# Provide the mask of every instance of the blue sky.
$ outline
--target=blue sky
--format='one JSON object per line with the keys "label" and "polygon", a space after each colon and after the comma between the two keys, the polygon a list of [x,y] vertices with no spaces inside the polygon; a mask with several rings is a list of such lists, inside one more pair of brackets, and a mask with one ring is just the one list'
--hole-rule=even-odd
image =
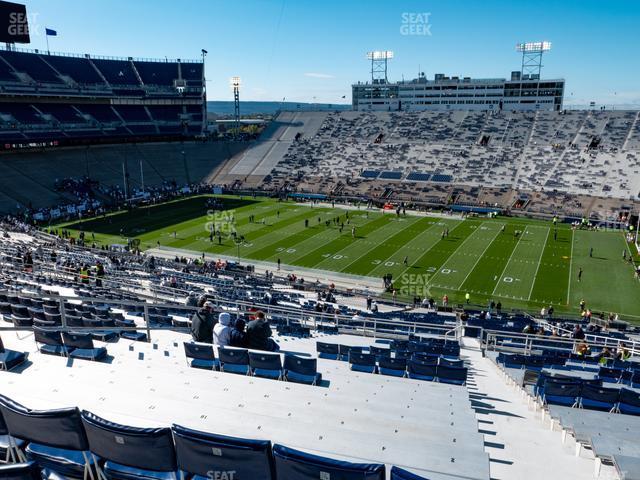
{"label": "blue sky", "polygon": [[[369,66],[364,54],[370,50],[393,50],[396,56],[389,64],[389,79],[396,80],[413,78],[422,70],[431,79],[435,73],[477,77],[507,77],[520,66],[520,57],[514,47],[517,42],[547,40],[553,42],[553,49],[544,59],[543,77],[565,78],[567,83],[565,99],[566,104],[584,104],[590,101],[607,104],[640,105],[640,63],[637,56],[640,43],[640,0],[522,0],[518,1],[476,0],[403,1],[353,0],[25,0],[32,25],[32,48],[46,48],[44,27],[56,29],[59,36],[50,38],[51,51],[157,58],[198,58],[202,47],[209,51],[207,61],[208,97],[213,100],[232,100],[228,77],[239,75],[242,79],[241,99],[303,101],[330,103],[350,102],[350,83],[369,79]],[[424,35],[402,35],[403,14],[413,14],[414,25],[423,25]],[[422,13],[430,14],[426,23]]]}

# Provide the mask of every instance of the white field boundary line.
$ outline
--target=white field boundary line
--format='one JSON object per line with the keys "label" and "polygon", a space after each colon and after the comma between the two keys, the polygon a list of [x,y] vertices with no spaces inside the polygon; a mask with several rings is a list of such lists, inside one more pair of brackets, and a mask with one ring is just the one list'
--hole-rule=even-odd
{"label": "white field boundary line", "polygon": [[[477,265],[484,256],[486,252],[491,246],[501,231],[499,227],[494,236],[485,248],[466,275],[461,283],[458,288],[459,291],[463,291],[461,289],[468,278],[475,269]],[[507,224],[502,223],[501,226],[505,226]]]}
{"label": "white field boundary line", "polygon": [[[484,224],[489,222],[484,221],[478,225],[474,231],[470,234],[468,236],[445,260],[438,268],[431,279],[427,282],[425,286],[432,286],[434,280],[437,276],[447,264],[465,244],[479,232]],[[453,228],[455,229],[460,225],[464,224],[462,223]]]}
{"label": "white field boundary line", "polygon": [[506,271],[513,257],[515,252],[526,232],[529,227],[528,225],[524,230],[522,234],[519,238],[505,266],[500,275],[492,292],[492,296],[495,295],[496,290],[497,290]]}
{"label": "white field boundary line", "polygon": [[568,306],[570,303],[570,297],[572,278],[573,253],[574,247],[574,242],[575,230],[572,229],[571,242],[570,264],[569,276],[568,280],[567,299],[566,305]]}
{"label": "white field boundary line", "polygon": [[548,240],[550,232],[550,227],[546,227],[547,229],[547,233],[545,241],[542,249],[540,255],[534,276],[533,276],[531,288],[528,296],[527,301],[530,301],[537,277],[537,276],[541,262]]}
{"label": "white field boundary line", "polygon": [[[498,295],[492,295],[496,298],[506,299],[518,301],[523,302],[528,302],[524,297],[519,297],[515,296],[496,294]],[[628,317],[633,318],[640,319],[640,316],[621,311],[617,313],[619,313],[620,317]],[[453,287],[443,286],[437,286],[436,289],[458,292],[460,292]],[[469,292],[487,296],[488,297],[493,296],[488,293],[490,292],[484,292],[473,291]],[[524,310],[532,312],[535,311],[530,307],[524,307]],[[543,305],[544,303],[535,299],[533,302]]]}

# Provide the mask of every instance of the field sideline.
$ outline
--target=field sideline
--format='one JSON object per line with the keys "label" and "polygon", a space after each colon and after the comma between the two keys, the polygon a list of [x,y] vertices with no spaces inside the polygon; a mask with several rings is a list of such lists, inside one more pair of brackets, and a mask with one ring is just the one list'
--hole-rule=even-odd
{"label": "field sideline", "polygon": [[[486,305],[491,299],[502,302],[504,308],[537,308],[552,305],[558,311],[576,312],[581,298],[595,311],[616,312],[624,319],[640,323],[640,283],[634,278],[633,267],[622,258],[627,245],[621,232],[572,230],[569,225],[558,225],[556,237],[552,223],[519,218],[498,217],[493,219],[475,217],[462,220],[456,217],[396,216],[394,212],[383,213],[378,210],[349,210],[307,206],[295,203],[223,197],[225,211],[207,214],[206,197],[202,196],[70,224],[63,226],[72,231],[85,230],[88,243],[121,244],[128,238],[139,238],[143,249],[159,245],[209,253],[240,257],[303,267],[380,278],[385,274],[392,274],[398,294],[403,298],[430,295],[439,301],[446,292],[452,303],[463,303],[465,293],[469,293],[473,304]],[[208,229],[212,226],[226,233],[231,224],[244,239],[239,248],[232,237],[225,235],[210,242]],[[355,225],[356,238],[352,238],[351,228]],[[583,272],[580,282],[577,275],[581,268]],[[449,236],[442,235],[448,228]]]}

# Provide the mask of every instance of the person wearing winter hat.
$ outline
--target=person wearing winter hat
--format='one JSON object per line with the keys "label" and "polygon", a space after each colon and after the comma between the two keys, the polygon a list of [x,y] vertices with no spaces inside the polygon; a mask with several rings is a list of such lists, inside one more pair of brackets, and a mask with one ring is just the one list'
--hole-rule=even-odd
{"label": "person wearing winter hat", "polygon": [[191,331],[192,337],[195,342],[212,343],[212,335],[215,323],[216,323],[215,317],[213,311],[214,305],[210,302],[203,302],[203,304],[199,310],[194,314],[191,320]]}
{"label": "person wearing winter hat", "polygon": [[218,323],[214,326],[213,333],[213,343],[220,346],[228,346],[230,342],[231,332],[231,317],[228,313],[224,312],[219,314]]}

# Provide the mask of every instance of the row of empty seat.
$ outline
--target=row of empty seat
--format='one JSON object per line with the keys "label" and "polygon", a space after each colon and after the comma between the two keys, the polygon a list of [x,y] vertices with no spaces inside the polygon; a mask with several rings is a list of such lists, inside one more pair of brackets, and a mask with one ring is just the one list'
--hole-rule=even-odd
{"label": "row of empty seat", "polygon": [[[114,479],[161,478],[167,480],[187,477],[194,480],[209,478],[230,478],[260,480],[308,480],[337,478],[347,480],[383,480],[387,478],[385,465],[356,463],[324,457],[297,450],[265,440],[236,438],[208,433],[177,425],[171,427],[143,428],[115,423],[88,411],[81,411],[77,408],[66,408],[44,411],[33,410],[6,397],[0,396],[0,432],[6,443],[0,446],[10,461],[31,461],[47,475],[61,475],[73,478],[101,475]],[[395,466],[391,471],[390,479],[405,480],[422,478]],[[15,467],[17,472],[37,468],[33,465],[29,467]]]}

